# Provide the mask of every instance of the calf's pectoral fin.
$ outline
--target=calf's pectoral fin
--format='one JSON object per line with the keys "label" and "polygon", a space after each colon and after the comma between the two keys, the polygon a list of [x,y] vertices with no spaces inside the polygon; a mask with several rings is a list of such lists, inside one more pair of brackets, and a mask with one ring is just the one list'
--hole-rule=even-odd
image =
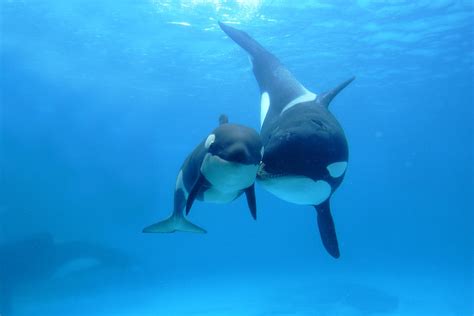
{"label": "calf's pectoral fin", "polygon": [[257,217],[256,200],[255,191],[255,186],[253,183],[251,186],[245,189],[245,192],[248,205],[249,208],[252,216],[256,221]]}
{"label": "calf's pectoral fin", "polygon": [[203,175],[201,174],[198,178],[191,190],[188,196],[186,203],[186,215],[188,215],[193,204],[195,199],[196,199],[197,195],[202,187],[205,183],[206,180],[205,179]]}
{"label": "calf's pectoral fin", "polygon": [[340,256],[339,248],[336,234],[334,222],[330,210],[330,203],[328,198],[326,201],[316,206],[315,206],[317,213],[317,220],[320,234],[322,242],[325,248],[329,254],[335,258],[339,258]]}

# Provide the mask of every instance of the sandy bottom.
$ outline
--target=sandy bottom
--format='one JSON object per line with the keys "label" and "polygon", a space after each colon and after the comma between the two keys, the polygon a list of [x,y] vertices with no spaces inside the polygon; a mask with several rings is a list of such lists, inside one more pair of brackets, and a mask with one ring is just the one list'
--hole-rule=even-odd
{"label": "sandy bottom", "polygon": [[[290,275],[222,275],[196,278],[196,277],[151,282],[147,281],[131,283],[125,280],[115,279],[112,286],[109,278],[104,278],[103,282],[95,275],[96,286],[61,280],[42,285],[35,290],[15,298],[13,316],[50,315],[113,315],[117,316],[140,315],[146,316],[151,315],[234,316],[332,315],[392,315],[469,316],[473,315],[472,293],[472,281],[437,276],[403,275],[360,275],[344,276],[325,273],[324,275],[300,271]],[[109,283],[108,287],[101,283]]]}

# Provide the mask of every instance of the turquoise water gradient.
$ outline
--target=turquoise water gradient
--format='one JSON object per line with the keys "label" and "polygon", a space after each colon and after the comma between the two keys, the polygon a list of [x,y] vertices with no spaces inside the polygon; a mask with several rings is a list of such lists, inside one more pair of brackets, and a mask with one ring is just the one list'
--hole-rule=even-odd
{"label": "turquoise water gradient", "polygon": [[[49,232],[57,244],[73,241],[101,246],[120,252],[126,260],[99,265],[92,260],[77,261],[56,271],[48,257],[42,262],[39,248],[0,261],[21,260],[38,275],[7,285],[11,289],[11,316],[21,315],[266,315],[423,315],[458,316],[473,315],[473,208],[474,7],[471,1],[370,1],[171,0],[105,1],[0,0],[0,172],[0,245],[10,244],[40,232]],[[345,180],[331,200],[342,256],[336,261],[325,253],[320,241],[314,208],[287,204],[257,186],[258,221],[252,219],[243,198],[226,205],[196,203],[189,215],[193,222],[207,229],[208,235],[143,235],[140,230],[170,213],[176,175],[185,156],[216,126],[219,114],[226,113],[232,121],[259,129],[259,92],[246,54],[218,28],[219,19],[246,31],[275,54],[309,90],[319,94],[354,75],[357,79],[335,99],[330,108],[344,128],[350,147],[350,160]],[[25,268],[15,265],[0,273],[0,286],[8,277],[25,275]]]}

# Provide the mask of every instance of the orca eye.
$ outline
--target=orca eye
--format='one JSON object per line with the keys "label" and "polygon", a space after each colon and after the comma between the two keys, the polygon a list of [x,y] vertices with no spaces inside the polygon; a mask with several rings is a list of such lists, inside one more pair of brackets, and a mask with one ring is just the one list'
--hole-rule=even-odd
{"label": "orca eye", "polygon": [[205,148],[208,149],[212,146],[211,145],[215,142],[215,134],[210,134],[207,138],[205,142]]}

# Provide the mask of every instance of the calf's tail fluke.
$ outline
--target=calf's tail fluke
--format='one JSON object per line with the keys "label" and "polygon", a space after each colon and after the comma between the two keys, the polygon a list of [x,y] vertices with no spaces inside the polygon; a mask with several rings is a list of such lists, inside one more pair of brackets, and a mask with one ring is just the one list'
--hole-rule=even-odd
{"label": "calf's tail fluke", "polygon": [[181,215],[177,215],[173,214],[169,218],[146,227],[143,230],[144,233],[171,233],[179,231],[183,232],[200,233],[206,233],[206,230],[194,224]]}

